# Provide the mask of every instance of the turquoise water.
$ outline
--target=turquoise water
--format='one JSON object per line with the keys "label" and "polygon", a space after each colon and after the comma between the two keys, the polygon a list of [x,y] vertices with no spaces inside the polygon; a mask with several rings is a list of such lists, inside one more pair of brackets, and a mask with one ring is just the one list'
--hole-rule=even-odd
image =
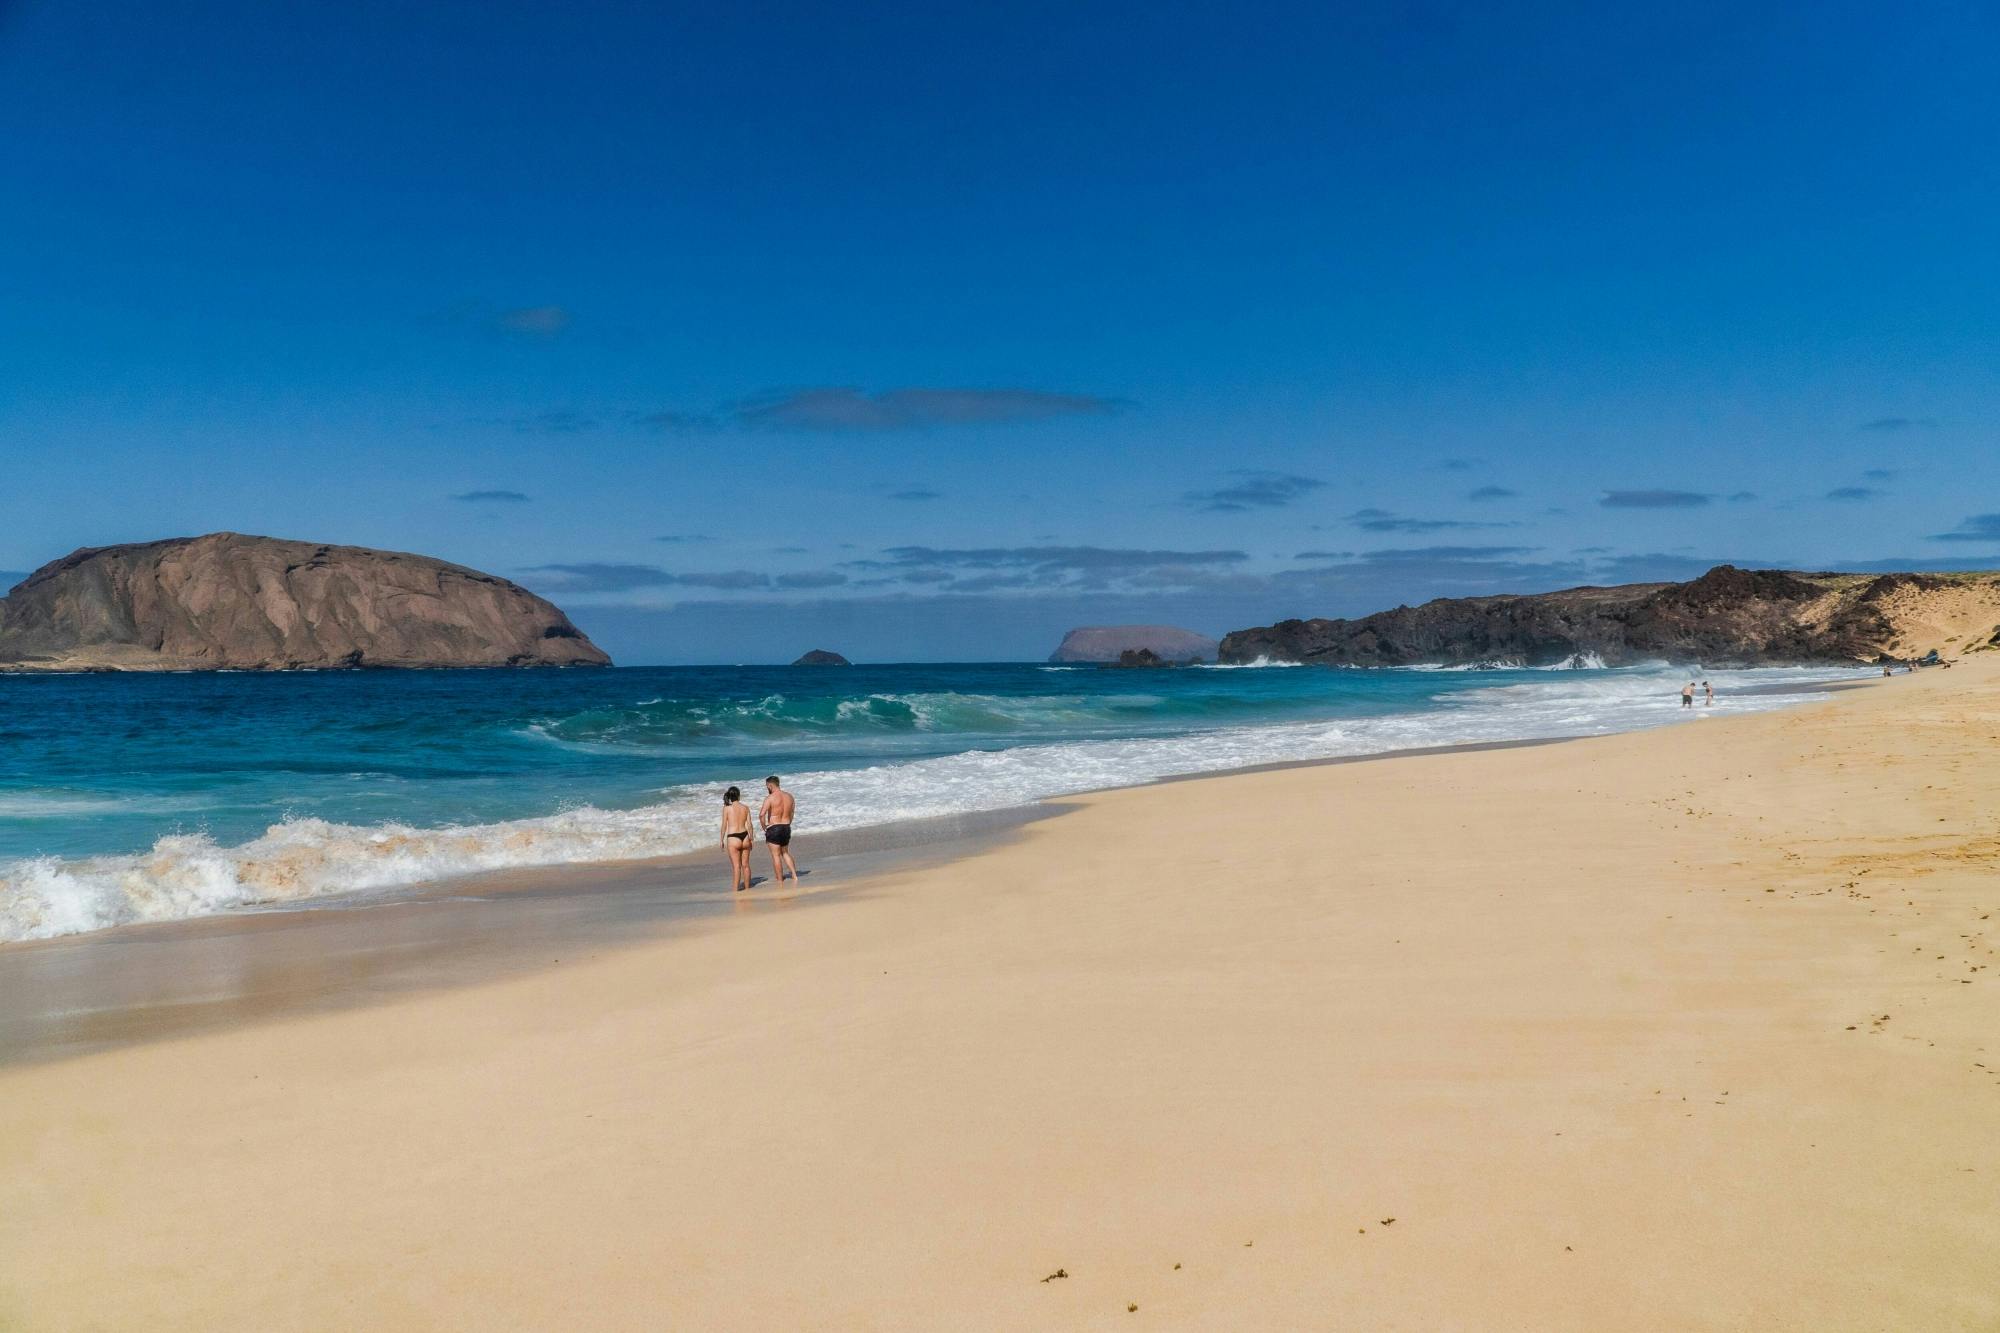
{"label": "turquoise water", "polygon": [[[1426,745],[1593,733],[1677,721],[1678,671],[1356,671],[1301,668],[1130,670],[998,664],[807,668],[641,668],[594,671],[490,671],[0,677],[0,940],[30,938],[353,890],[388,890],[471,870],[663,854],[709,845],[719,789],[781,772],[801,799],[800,832],[1004,806],[1172,774]],[[1726,711],[1776,706],[1800,696],[1769,691],[1838,675],[1835,671],[1713,672]]]}

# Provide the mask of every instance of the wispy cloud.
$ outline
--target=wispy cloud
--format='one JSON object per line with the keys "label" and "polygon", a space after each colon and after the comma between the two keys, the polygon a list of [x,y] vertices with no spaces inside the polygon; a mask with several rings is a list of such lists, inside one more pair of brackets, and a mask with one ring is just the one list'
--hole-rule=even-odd
{"label": "wispy cloud", "polygon": [[1602,507],[1613,508],[1650,509],[1703,507],[1709,505],[1714,497],[1708,494],[1673,490],[1607,490],[1599,503]]}
{"label": "wispy cloud", "polygon": [[1213,571],[1230,569],[1249,559],[1241,550],[1194,550],[1048,546],[965,548],[901,546],[885,549],[878,557],[847,561],[845,566],[866,576],[857,585],[883,580],[963,592],[1101,590],[1117,587],[1155,589],[1182,587],[1207,581]]}
{"label": "wispy cloud", "polygon": [[1990,544],[2000,548],[2000,513],[1988,513],[1969,516],[1953,531],[1931,535],[1928,540],[1946,542],[1960,542]]}
{"label": "wispy cloud", "polygon": [[1022,388],[894,388],[870,393],[854,386],[797,388],[734,405],[728,415],[743,426],[824,431],[889,431],[937,427],[1009,424],[1078,416],[1109,415],[1125,405],[1118,400],[1095,395],[1044,391]]}
{"label": "wispy cloud", "polygon": [[1530,553],[1540,548],[1514,545],[1435,545],[1415,548],[1388,548],[1362,553],[1356,558],[1370,562],[1403,562],[1416,560],[1497,560]]}
{"label": "wispy cloud", "polygon": [[453,495],[453,499],[460,502],[475,503],[497,502],[502,503],[528,503],[532,497],[524,493],[512,490],[476,490]]}
{"label": "wispy cloud", "polygon": [[652,538],[656,542],[667,544],[689,544],[708,543],[714,539],[706,534],[669,534]]}
{"label": "wispy cloud", "polygon": [[1936,427],[1937,423],[1934,419],[1887,416],[1864,422],[1858,429],[1871,432],[1893,432]]}
{"label": "wispy cloud", "polygon": [[504,332],[535,337],[555,337],[569,328],[572,318],[570,311],[561,305],[540,305],[502,310],[493,316],[492,322],[494,327]]}
{"label": "wispy cloud", "polygon": [[788,590],[811,589],[825,589],[845,584],[850,580],[848,575],[835,571],[819,571],[782,574],[775,578],[774,583],[777,588]]}
{"label": "wispy cloud", "polygon": [[710,572],[685,573],[671,576],[672,582],[681,586],[723,590],[749,590],[769,587],[772,581],[767,574],[748,570],[729,570]]}
{"label": "wispy cloud", "polygon": [[899,501],[910,502],[927,502],[943,498],[942,493],[933,490],[918,488],[898,491],[889,493],[888,498]]}
{"label": "wispy cloud", "polygon": [[1884,492],[1876,488],[1859,486],[1844,486],[1834,488],[1825,493],[1825,498],[1830,501],[1843,502],[1863,502],[1873,500],[1882,496]]}
{"label": "wispy cloud", "polygon": [[1485,485],[1468,492],[1467,499],[1476,502],[1516,498],[1518,494],[1516,491],[1496,485]]}
{"label": "wispy cloud", "polygon": [[1671,553],[1632,553],[1594,560],[1592,566],[1592,579],[1610,584],[1684,581],[1699,577],[1718,564],[1729,563],[1745,568],[1771,568],[1774,562],[1768,560],[1707,558]]}
{"label": "wispy cloud", "polygon": [[937,548],[925,546],[887,547],[883,554],[891,564],[993,568],[1024,567],[1081,570],[1130,569],[1162,565],[1235,564],[1249,559],[1242,550],[1194,550],[1052,546],[971,548]]}
{"label": "wispy cloud", "polygon": [[1186,492],[1182,498],[1184,503],[1204,512],[1240,512],[1261,508],[1274,508],[1287,506],[1324,487],[1326,483],[1315,478],[1266,470],[1239,469],[1226,474],[1237,479],[1216,489]]}
{"label": "wispy cloud", "polygon": [[714,430],[720,423],[719,419],[713,414],[661,410],[661,411],[627,413],[626,419],[632,424],[645,429],[666,433]]}
{"label": "wispy cloud", "polygon": [[669,586],[677,581],[676,576],[655,566],[624,563],[582,562],[578,563],[554,563],[528,567],[520,572],[527,576],[543,576],[538,582],[552,584],[565,590],[582,592],[623,591],[649,587]]}
{"label": "wispy cloud", "polygon": [[1728,494],[1725,499],[1730,503],[1735,504],[1754,502],[1760,498],[1757,493],[1745,490],[1741,490]]}
{"label": "wispy cloud", "polygon": [[1435,466],[1441,471],[1463,472],[1473,470],[1482,464],[1483,460],[1474,458],[1458,457],[1453,457],[1440,460]]}
{"label": "wispy cloud", "polygon": [[643,588],[682,587],[727,591],[751,591],[772,588],[774,581],[769,574],[750,570],[735,570],[677,573],[656,566],[632,563],[585,562],[538,565],[520,571],[526,576],[538,576],[536,583],[569,592],[592,593],[629,591]]}
{"label": "wispy cloud", "polygon": [[1464,520],[1424,519],[1400,516],[1378,508],[1364,508],[1347,515],[1346,520],[1362,530],[1377,533],[1417,534],[1457,530],[1486,529],[1509,526],[1503,523]]}
{"label": "wispy cloud", "polygon": [[520,434],[573,434],[596,429],[601,423],[598,417],[572,410],[553,410],[505,417],[485,417],[472,419],[474,424],[503,427]]}
{"label": "wispy cloud", "polygon": [[1900,469],[1882,468],[1872,468],[1864,471],[1861,475],[1868,480],[1878,482],[1887,482],[1892,481],[1900,475]]}

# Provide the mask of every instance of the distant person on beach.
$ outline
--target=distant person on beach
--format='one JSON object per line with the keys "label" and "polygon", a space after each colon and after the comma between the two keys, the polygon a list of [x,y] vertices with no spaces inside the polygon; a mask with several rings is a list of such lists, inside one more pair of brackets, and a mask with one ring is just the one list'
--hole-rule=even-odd
{"label": "distant person on beach", "polygon": [[775,878],[779,885],[783,885],[785,872],[789,870],[794,884],[799,877],[797,867],[789,850],[795,807],[794,798],[781,787],[780,777],[774,775],[766,779],[767,795],[759,811],[759,823],[763,827],[765,841],[770,851]]}
{"label": "distant person on beach", "polygon": [[1691,680],[1683,688],[1681,692],[1681,707],[1690,709],[1693,705],[1696,685]]}
{"label": "distant person on beach", "polygon": [[730,860],[732,869],[732,891],[745,891],[751,887],[750,853],[751,835],[751,817],[747,807],[742,803],[740,789],[732,786],[724,793],[721,827],[722,845]]}
{"label": "distant person on beach", "polygon": [[1715,695],[1712,685],[1707,680],[1701,681],[1701,686],[1704,693],[1704,707],[1713,706]]}

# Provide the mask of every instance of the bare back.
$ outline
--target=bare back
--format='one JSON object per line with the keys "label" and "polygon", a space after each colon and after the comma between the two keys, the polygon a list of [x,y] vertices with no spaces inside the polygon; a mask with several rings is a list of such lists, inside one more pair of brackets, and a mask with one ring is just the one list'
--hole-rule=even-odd
{"label": "bare back", "polygon": [[767,826],[774,824],[791,824],[795,808],[794,798],[786,790],[780,789],[768,794],[760,809],[759,818],[761,824]]}

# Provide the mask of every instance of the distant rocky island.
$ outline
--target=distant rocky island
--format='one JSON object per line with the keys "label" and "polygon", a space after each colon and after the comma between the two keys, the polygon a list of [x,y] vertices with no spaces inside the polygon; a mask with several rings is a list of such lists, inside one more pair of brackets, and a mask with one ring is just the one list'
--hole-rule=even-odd
{"label": "distant rocky island", "polygon": [[839,653],[821,649],[816,649],[807,652],[795,660],[791,665],[796,666],[851,666],[851,662]]}
{"label": "distant rocky island", "polygon": [[1575,588],[1541,594],[1439,599],[1354,619],[1295,619],[1229,633],[1219,647],[1222,662],[1282,661],[1352,666],[1449,665],[1618,665],[1661,660],[1719,667],[1861,662],[1916,656],[1934,647],[1947,656],[2000,646],[2000,575],[1891,573],[1880,575],[1751,570],[1722,565],[1689,582]]}
{"label": "distant rocky island", "polygon": [[1214,661],[1218,650],[1218,641],[1192,631],[1169,626],[1145,625],[1080,627],[1070,630],[1048,660],[1058,664],[1091,663],[1119,663],[1126,653],[1144,651],[1153,654],[1162,665]]}
{"label": "distant rocky island", "polygon": [[1164,660],[1150,649],[1139,648],[1123,650],[1116,662],[1108,665],[1120,668],[1161,668],[1172,667],[1183,664]]}
{"label": "distant rocky island", "polygon": [[227,533],[79,550],[38,569],[0,600],[0,671],[163,671],[568,666],[609,666],[610,659],[550,603],[508,580],[422,555]]}

